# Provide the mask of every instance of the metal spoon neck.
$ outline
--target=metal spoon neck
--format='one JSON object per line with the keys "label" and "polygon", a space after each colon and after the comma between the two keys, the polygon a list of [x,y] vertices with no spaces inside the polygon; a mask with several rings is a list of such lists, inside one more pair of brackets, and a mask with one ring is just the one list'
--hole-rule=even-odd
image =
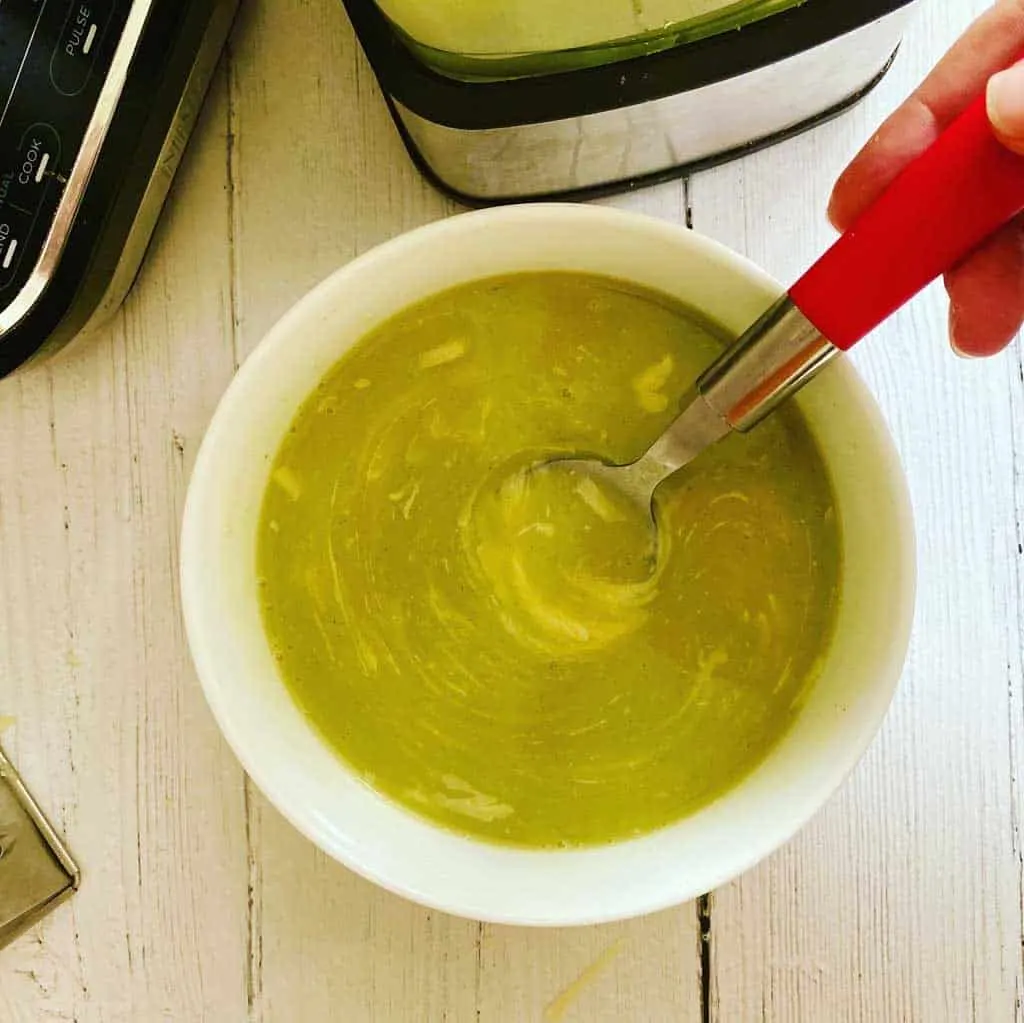
{"label": "metal spoon neck", "polygon": [[628,465],[610,466],[591,460],[581,462],[594,475],[602,476],[654,512],[651,502],[659,485],[710,447],[734,431],[747,432],[819,373],[839,353],[786,294],[776,302],[707,369],[681,403],[681,413],[641,457]]}
{"label": "metal spoon neck", "polygon": [[696,389],[707,404],[734,430],[746,433],[817,375],[840,352],[814,325],[786,294],[774,303],[698,380]]}

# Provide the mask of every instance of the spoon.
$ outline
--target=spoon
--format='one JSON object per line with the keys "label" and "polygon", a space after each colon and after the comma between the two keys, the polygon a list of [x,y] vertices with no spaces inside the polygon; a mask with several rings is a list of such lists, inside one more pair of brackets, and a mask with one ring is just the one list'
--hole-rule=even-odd
{"label": "spoon", "polygon": [[660,484],[712,445],[735,430],[745,434],[812,379],[833,359],[852,347],[941,274],[952,268],[988,237],[1024,210],[1024,160],[997,141],[987,115],[985,95],[980,96],[918,157],[786,294],[753,323],[700,377],[680,405],[681,413],[641,457],[626,465],[611,465],[594,458],[550,460],[575,472],[606,481],[648,509],[654,521],[653,497]]}

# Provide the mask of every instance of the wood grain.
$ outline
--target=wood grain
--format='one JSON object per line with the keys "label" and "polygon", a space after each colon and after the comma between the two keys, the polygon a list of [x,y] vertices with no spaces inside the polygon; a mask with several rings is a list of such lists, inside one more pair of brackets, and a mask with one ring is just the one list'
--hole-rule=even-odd
{"label": "wood grain", "polygon": [[[616,926],[540,932],[480,925],[423,910],[382,892],[326,858],[293,830],[244,778],[207,712],[187,654],[177,611],[176,536],[188,473],[206,423],[234,370],[286,308],[327,273],[383,239],[456,211],[421,180],[405,155],[337,0],[252,0],[245,5],[138,286],[108,331],[66,356],[0,384],[0,712],[18,720],[3,742],[68,839],[86,872],[82,892],[0,958],[0,1023],[210,1020],[219,1023],[622,1021],[1024,1021],[1022,926],[1024,791],[1024,372],[1019,355],[962,365],[944,347],[944,296],[935,289],[881,331],[855,358],[888,416],[908,470],[918,522],[922,586],[910,663],[884,731],[855,775],[805,832],[772,859],[713,897],[708,1005],[702,1005],[700,921],[694,905]],[[858,110],[797,140],[711,173],[604,201],[683,223],[686,218],[788,280],[832,237],[822,214],[832,180],[848,158],[984,1],[927,2],[888,81]]]}
{"label": "wood grain", "polygon": [[0,1020],[243,1019],[246,999],[240,971],[218,969],[220,961],[240,962],[244,951],[245,857],[241,772],[218,735],[194,681],[180,626],[176,586],[177,535],[190,462],[212,410],[230,375],[227,205],[225,152],[227,107],[223,81],[215,90],[172,198],[173,215],[162,223],[137,290],[104,336],[0,385],[0,551],[3,593],[0,644],[0,701],[18,720],[5,741],[33,791],[52,814],[82,865],[85,884],[66,908],[4,954],[0,972]]}

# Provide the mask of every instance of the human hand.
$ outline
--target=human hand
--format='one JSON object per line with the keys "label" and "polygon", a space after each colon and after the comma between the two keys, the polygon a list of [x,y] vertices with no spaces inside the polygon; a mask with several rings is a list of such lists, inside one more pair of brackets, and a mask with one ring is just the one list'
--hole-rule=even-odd
{"label": "human hand", "polygon": [[[910,98],[882,126],[843,173],[835,187],[829,206],[829,217],[836,229],[845,230],[887,187],[901,170],[934,142],[943,129],[957,117],[983,89],[987,89],[989,117],[1000,140],[1011,149],[1024,155],[1024,63],[1003,71],[1024,48],[1024,0],[999,0],[971,26]],[[998,232],[944,278],[950,301],[949,329],[952,346],[961,355],[976,357],[991,355],[1008,346],[1024,322],[1024,214]]]}

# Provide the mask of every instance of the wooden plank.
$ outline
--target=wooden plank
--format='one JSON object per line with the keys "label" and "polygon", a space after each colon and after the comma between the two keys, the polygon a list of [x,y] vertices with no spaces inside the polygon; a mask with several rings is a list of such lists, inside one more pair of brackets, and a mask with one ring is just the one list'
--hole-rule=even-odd
{"label": "wooden plank", "polygon": [[478,948],[478,924],[429,912],[366,883],[321,853],[279,816],[260,794],[254,792],[250,805],[250,836],[257,866],[252,954],[253,1020],[267,1021],[314,1020],[318,1021],[421,1020],[470,1020],[474,1019]]}
{"label": "wooden plank", "polygon": [[[608,926],[536,932],[516,928],[482,927],[481,932],[481,973],[478,1008],[481,1020],[542,1020],[546,1023],[600,1020],[646,1023],[702,1019],[698,910],[694,903],[646,918]],[[603,200],[599,203],[679,222],[685,222],[687,198],[686,182],[678,181]]]}
{"label": "wooden plank", "polygon": [[83,866],[84,886],[70,903],[4,954],[0,968],[0,1018],[13,1021],[244,1018],[245,860],[241,774],[212,723],[189,664],[177,608],[176,545],[187,474],[202,430],[232,370],[229,323],[225,81],[221,79],[199,128],[137,289],[109,331],[64,357],[0,383],[0,704],[18,720],[5,742],[34,792],[56,821]]}
{"label": "wooden plank", "polygon": [[[1015,347],[1010,377],[1014,456],[1016,557],[1015,561],[1017,628],[1016,642],[1010,641],[1011,655],[1008,659],[1009,733],[1011,783],[1011,822],[1013,855],[1016,862],[1016,891],[1012,893],[1012,905],[1020,906],[1024,915],[1024,352],[1019,342]],[[1024,933],[1018,947],[1019,959],[1016,983],[1016,1023],[1024,1022]],[[1011,945],[1006,951],[1011,957],[1015,954]],[[1006,945],[1012,940],[1012,927]]]}
{"label": "wooden plank", "polygon": [[[1022,732],[1017,519],[1023,493],[1008,439],[1016,427],[1007,381],[1012,359],[964,365],[945,346],[945,299],[937,286],[872,338],[854,358],[886,411],[906,466],[916,510],[921,564],[919,602],[912,652],[898,697],[879,740],[843,791],[796,840],[763,866],[716,895],[712,918],[716,1017],[725,1020],[1021,1020],[1021,789],[1014,783],[1013,754],[1019,771]],[[696,227],[746,253],[787,282],[815,257],[832,237],[823,213],[833,180],[850,155],[929,68],[984,2],[926,4],[888,81],[857,112],[804,138],[693,181],[691,192]]]}
{"label": "wooden plank", "polygon": [[522,929],[487,926],[481,929],[481,975],[479,985],[478,1018],[485,1021],[536,1021],[540,1023],[562,1023],[607,1020],[641,1023],[663,1023],[701,1020],[697,910],[692,904],[639,920],[606,926],[536,932]]}
{"label": "wooden plank", "polygon": [[257,0],[242,6],[232,40],[231,129],[234,142],[231,161],[239,358],[244,358],[281,314],[313,285],[361,252],[401,232],[442,216],[455,209],[424,182],[408,159],[342,8],[335,0]]}
{"label": "wooden plank", "polygon": [[[407,1019],[536,1019],[617,941],[615,959],[565,1000],[563,1019],[588,1019],[590,1008],[615,1009],[619,1020],[699,1019],[695,909],[690,907],[647,921],[617,927],[536,933],[455,921],[406,904],[380,892],[324,859],[254,793],[250,818],[258,912],[253,973],[256,994],[254,1018],[269,1021],[293,1019],[300,1005],[305,1018],[322,1020]],[[362,250],[403,230],[456,211],[420,181],[400,144],[346,22],[336,3],[250,4],[236,30],[233,102],[235,217],[240,356],[247,353],[281,312],[315,282]],[[620,201],[657,211],[682,209],[683,187],[678,183]]]}
{"label": "wooden plank", "polygon": [[[702,1019],[698,910],[694,903],[646,918],[609,926],[534,932],[521,929],[485,926],[481,928],[481,968],[478,1009],[482,1020],[542,1021],[549,1023],[614,1019],[623,1023],[654,1023]],[[685,221],[687,196],[685,182],[677,181],[600,201],[607,205],[679,222]]]}
{"label": "wooden plank", "polygon": [[[280,0],[244,5],[232,41],[231,129],[234,140],[231,162],[238,358],[242,361],[276,319],[312,285],[362,251],[400,231],[445,214],[449,207],[415,176],[388,118],[339,3]],[[474,1018],[478,925],[430,913],[382,892],[331,861],[295,831],[250,784],[247,797],[251,900],[248,972],[252,1021],[460,1020]]]}

